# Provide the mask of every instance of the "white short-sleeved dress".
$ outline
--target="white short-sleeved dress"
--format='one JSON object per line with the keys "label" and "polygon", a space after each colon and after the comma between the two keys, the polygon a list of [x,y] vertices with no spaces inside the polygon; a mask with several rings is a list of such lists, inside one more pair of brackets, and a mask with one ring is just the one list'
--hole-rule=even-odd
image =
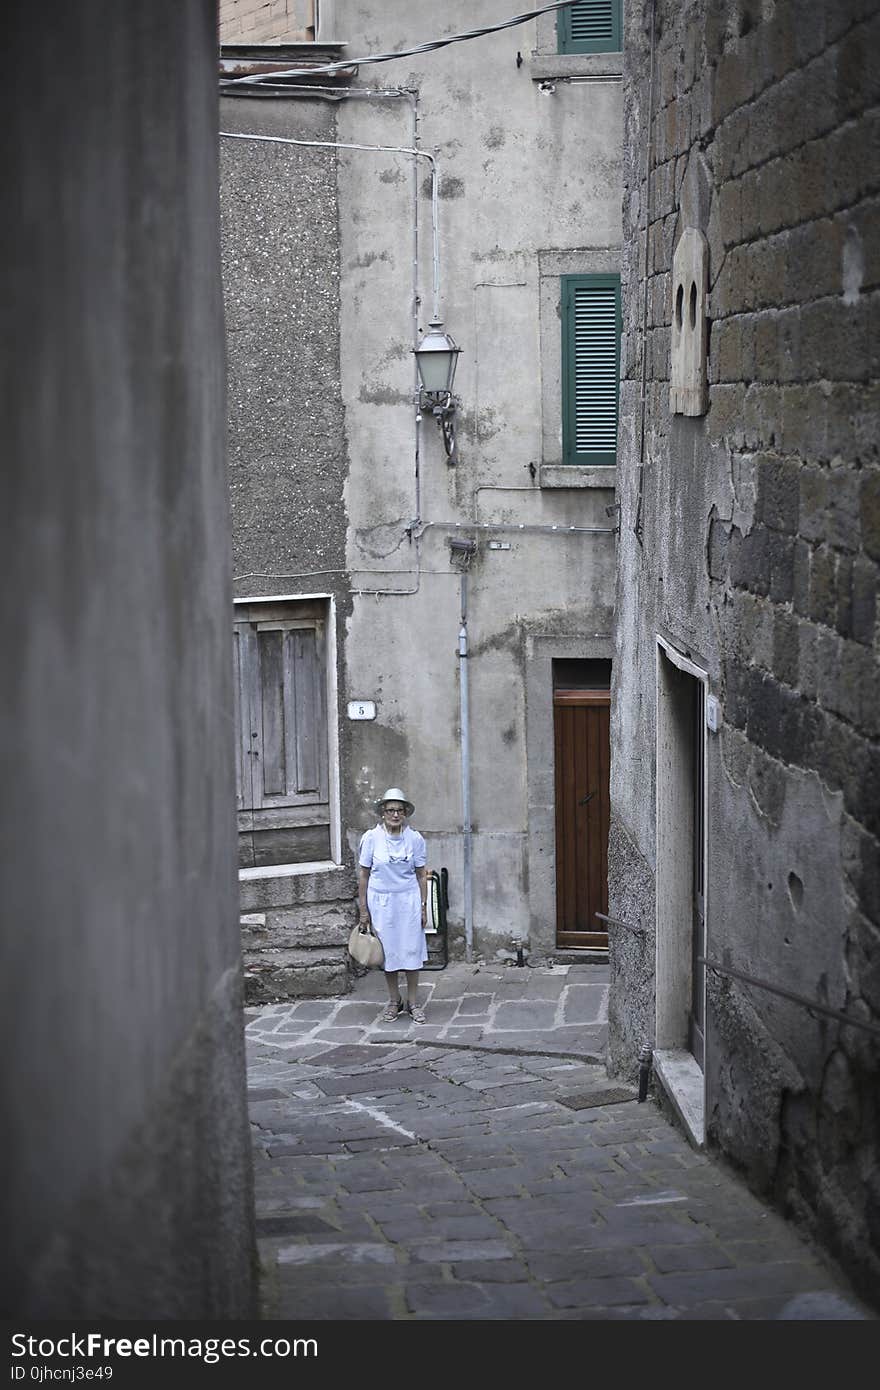
{"label": "white short-sleeved dress", "polygon": [[421,834],[406,825],[399,836],[389,835],[381,823],[363,835],[359,849],[359,865],[371,870],[367,890],[367,902],[373,926],[383,945],[385,954],[384,971],[419,970],[428,958],[425,936],[421,923],[421,896],[415,870],[426,865],[426,842]]}

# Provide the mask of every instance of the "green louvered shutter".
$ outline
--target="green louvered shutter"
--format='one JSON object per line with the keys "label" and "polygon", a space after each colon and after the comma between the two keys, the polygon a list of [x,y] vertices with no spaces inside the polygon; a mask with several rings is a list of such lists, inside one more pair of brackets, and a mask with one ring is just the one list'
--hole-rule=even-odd
{"label": "green louvered shutter", "polygon": [[557,14],[558,52],[567,53],[592,53],[617,52],[621,50],[621,0],[581,0]]}
{"label": "green louvered shutter", "polygon": [[620,279],[618,275],[572,275],[562,277],[563,342],[562,347],[563,379],[563,460],[566,464],[615,465],[617,460],[620,336]]}

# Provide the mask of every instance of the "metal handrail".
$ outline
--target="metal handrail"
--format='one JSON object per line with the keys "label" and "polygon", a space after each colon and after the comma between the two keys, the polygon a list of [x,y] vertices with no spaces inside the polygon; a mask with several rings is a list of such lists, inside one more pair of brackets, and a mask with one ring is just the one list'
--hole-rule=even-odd
{"label": "metal handrail", "polygon": [[[697,956],[697,962],[718,973],[732,977],[777,995],[806,1008],[809,1012],[823,1015],[843,1024],[869,1033],[880,1038],[880,1026],[862,1020],[796,993],[720,963],[704,956]],[[596,912],[596,917],[612,925],[623,927],[635,935],[645,935],[644,929],[635,927],[621,920]]]}
{"label": "metal handrail", "polygon": [[863,1030],[880,1038],[880,1026],[857,1019],[843,1012],[804,997],[780,986],[774,985],[731,967],[725,966],[707,957],[699,956],[697,962],[718,973],[730,976],[780,996],[803,1006],[811,1012],[821,1014],[848,1026]]}
{"label": "metal handrail", "polygon": [[640,927],[634,927],[627,923],[596,911],[594,916],[612,925],[624,927],[632,933],[638,935],[645,935],[645,929]]}

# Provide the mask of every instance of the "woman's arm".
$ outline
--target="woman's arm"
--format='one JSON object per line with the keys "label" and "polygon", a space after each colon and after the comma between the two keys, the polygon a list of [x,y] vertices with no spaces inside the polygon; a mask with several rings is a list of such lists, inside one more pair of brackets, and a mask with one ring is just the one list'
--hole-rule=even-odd
{"label": "woman's arm", "polygon": [[415,869],[416,876],[418,881],[421,899],[421,904],[422,926],[424,931],[427,924],[427,866],[422,866]]}
{"label": "woman's arm", "polygon": [[367,886],[371,871],[370,867],[359,866],[358,873],[358,892],[359,920],[361,924],[368,923],[370,919],[367,904]]}

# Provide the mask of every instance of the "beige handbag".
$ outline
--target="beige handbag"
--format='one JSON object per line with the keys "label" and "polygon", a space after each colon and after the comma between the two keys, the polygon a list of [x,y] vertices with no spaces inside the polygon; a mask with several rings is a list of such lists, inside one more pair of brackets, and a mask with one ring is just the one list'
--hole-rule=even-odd
{"label": "beige handbag", "polygon": [[381,968],[384,964],[384,949],[380,940],[373,930],[372,925],[368,924],[363,927],[355,926],[350,935],[348,943],[348,951],[351,956],[358,964],[370,968]]}

